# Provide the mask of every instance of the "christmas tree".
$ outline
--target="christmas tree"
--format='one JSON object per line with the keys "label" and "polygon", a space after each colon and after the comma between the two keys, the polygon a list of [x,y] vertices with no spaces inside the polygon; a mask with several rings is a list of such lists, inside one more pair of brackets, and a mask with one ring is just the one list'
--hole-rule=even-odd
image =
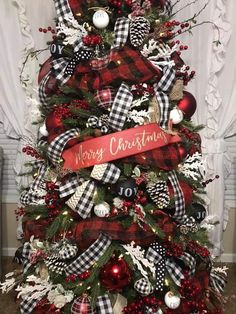
{"label": "christmas tree", "polygon": [[29,165],[33,180],[28,188],[22,192],[20,198],[24,237],[22,250],[23,274],[10,274],[1,286],[3,292],[15,287],[20,299],[20,313],[71,313],[76,314],[103,313],[131,313],[135,314],[150,313],[200,313],[222,313],[222,294],[226,280],[225,268],[213,268],[207,231],[214,223],[207,217],[203,196],[205,187],[209,180],[205,180],[199,132],[202,126],[196,126],[190,121],[196,109],[196,99],[187,90],[188,83],[195,75],[180,57],[182,50],[188,50],[177,38],[182,32],[190,32],[196,25],[195,16],[182,22],[174,20],[174,7],[179,1],[172,3],[168,0],[120,0],[98,1],[54,0],[57,16],[56,31],[50,27],[46,30],[55,34],[49,46],[51,57],[42,65],[39,75],[39,93],[41,116],[37,146],[25,146],[24,152],[34,158]]}

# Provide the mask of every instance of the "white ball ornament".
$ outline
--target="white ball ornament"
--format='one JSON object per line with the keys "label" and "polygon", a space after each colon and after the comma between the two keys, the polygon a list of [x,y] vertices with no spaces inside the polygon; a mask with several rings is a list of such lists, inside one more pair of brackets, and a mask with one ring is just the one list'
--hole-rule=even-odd
{"label": "white ball ornament", "polygon": [[39,129],[40,134],[46,137],[47,137],[49,133],[48,133],[45,122]]}
{"label": "white ball ornament", "polygon": [[166,306],[171,309],[177,309],[179,306],[181,301],[179,297],[173,294],[174,293],[170,291],[166,293],[164,299]]}
{"label": "white ball ornament", "polygon": [[102,203],[95,205],[94,210],[94,214],[95,212],[96,216],[100,217],[104,217],[108,215],[110,211],[110,205],[106,202],[102,202]]}
{"label": "white ball ornament", "polygon": [[107,27],[109,23],[109,16],[107,12],[103,10],[99,9],[101,10],[96,11],[93,16],[92,20],[95,27],[99,29],[103,29]]}
{"label": "white ball ornament", "polygon": [[183,113],[180,109],[176,108],[175,108],[171,110],[170,113],[170,119],[171,119],[173,124],[177,124],[181,122],[183,119]]}

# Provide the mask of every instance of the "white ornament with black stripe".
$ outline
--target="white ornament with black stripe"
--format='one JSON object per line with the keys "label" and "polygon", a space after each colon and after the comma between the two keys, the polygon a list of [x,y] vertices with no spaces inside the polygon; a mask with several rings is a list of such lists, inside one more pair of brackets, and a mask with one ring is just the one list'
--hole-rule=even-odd
{"label": "white ornament with black stripe", "polygon": [[166,306],[171,309],[177,309],[180,305],[180,301],[181,303],[180,297],[176,295],[171,291],[170,291],[166,293],[164,299]]}
{"label": "white ornament with black stripe", "polygon": [[94,13],[92,19],[92,21],[95,27],[99,29],[103,29],[107,27],[109,23],[109,16],[107,12],[104,10],[100,9]]}
{"label": "white ornament with black stripe", "polygon": [[67,266],[67,264],[65,262],[61,261],[59,254],[54,254],[50,256],[45,260],[45,265],[48,267],[49,271],[55,272],[55,273],[59,274],[63,274]]}
{"label": "white ornament with black stripe", "polygon": [[95,212],[96,216],[101,217],[105,217],[109,215],[110,211],[110,205],[106,202],[102,202],[102,203],[95,205],[94,210],[94,214]]}
{"label": "white ornament with black stripe", "polygon": [[147,191],[153,201],[158,207],[159,209],[163,209],[167,207],[169,205],[170,201],[170,199],[166,182],[164,181],[159,181],[157,182],[152,182],[148,183],[147,187]]}
{"label": "white ornament with black stripe", "polygon": [[130,40],[131,44],[135,47],[137,47],[141,46],[144,41],[149,33],[150,29],[150,22],[145,18],[141,16],[139,16],[131,20],[130,27]]}

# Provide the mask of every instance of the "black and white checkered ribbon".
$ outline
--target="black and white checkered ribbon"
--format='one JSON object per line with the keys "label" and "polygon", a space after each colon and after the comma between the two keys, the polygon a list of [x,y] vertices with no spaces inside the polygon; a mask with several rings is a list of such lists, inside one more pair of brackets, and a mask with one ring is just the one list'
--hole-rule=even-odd
{"label": "black and white checkered ribbon", "polygon": [[102,296],[98,296],[96,303],[96,313],[99,314],[113,314],[113,311],[111,302],[109,297],[108,294],[106,294]]}
{"label": "black and white checkered ribbon", "polygon": [[209,285],[218,292],[221,293],[223,292],[227,281],[226,275],[223,273],[216,271],[218,270],[213,269],[210,274],[210,281]]}
{"label": "black and white checkered ribbon", "polygon": [[182,223],[183,220],[185,216],[185,202],[183,193],[181,188],[175,171],[173,170],[168,173],[168,178],[172,186],[174,191],[175,201],[175,212],[173,216],[174,219],[179,222]]}
{"label": "black and white checkered ribbon", "polygon": [[49,104],[47,103],[48,97],[46,93],[46,87],[49,79],[50,79],[52,72],[53,71],[49,71],[43,78],[40,83],[38,89],[38,93],[39,99],[41,103],[43,106],[47,106]]}
{"label": "black and white checkered ribbon", "polygon": [[91,176],[91,178],[101,181],[106,184],[109,183],[109,184],[113,184],[117,182],[120,176],[121,171],[118,167],[111,163],[103,163],[105,164],[96,165],[94,166],[90,176]]}
{"label": "black and white checkered ribbon", "polygon": [[147,278],[142,278],[138,280],[137,280],[134,285],[135,290],[143,296],[146,296],[152,293],[154,289],[153,288],[152,284],[150,282]]}
{"label": "black and white checkered ribbon", "polygon": [[26,273],[31,266],[32,265],[29,261],[30,256],[32,252],[32,248],[30,243],[29,242],[25,242],[23,246],[22,252],[23,262],[23,272]]}
{"label": "black and white checkered ribbon", "polygon": [[52,73],[57,80],[61,85],[66,83],[70,77],[70,75],[65,72],[67,71],[65,71],[67,67],[69,62],[69,58],[66,58],[63,57],[59,58],[52,60],[51,64],[52,66]]}
{"label": "black and white checkered ribbon", "polygon": [[196,266],[196,261],[195,257],[190,254],[191,253],[186,252],[185,251],[179,259],[183,261],[185,264],[185,266],[189,268],[189,275],[192,276],[194,275]]}
{"label": "black and white checkered ribbon", "polygon": [[93,200],[96,189],[95,181],[87,180],[78,187],[73,195],[66,203],[70,208],[76,212],[84,219],[90,217],[92,208],[94,206],[94,202]]}
{"label": "black and white checkered ribbon", "polygon": [[107,235],[103,233],[101,233],[96,241],[85,251],[74,261],[70,264],[68,266],[66,270],[66,275],[74,274],[78,275],[84,272],[90,268],[93,264],[99,260],[101,256],[103,256],[106,251],[110,245],[111,243],[111,238]]}
{"label": "black and white checkered ribbon", "polygon": [[164,67],[163,68],[163,73],[162,77],[159,82],[154,84],[154,89],[156,97],[160,107],[160,126],[163,128],[167,128],[168,126],[169,117],[170,113],[170,106],[168,93],[174,84],[175,80],[175,70],[170,67],[166,66]]}
{"label": "black and white checkered ribbon", "polygon": [[78,178],[77,175],[75,176],[72,175],[71,178],[66,180],[60,184],[59,188],[59,192],[60,198],[63,198],[68,196],[74,193],[75,193],[76,190],[78,186],[83,185],[81,184],[85,182],[85,179],[81,178]]}
{"label": "black and white checkered ribbon", "polygon": [[108,124],[111,129],[115,131],[121,131],[127,118],[127,115],[131,105],[133,98],[133,96],[128,85],[127,84],[123,82],[119,88],[113,103],[109,117],[109,119]]}
{"label": "black and white checkered ribbon", "polygon": [[77,245],[75,244],[70,243],[66,241],[64,241],[60,247],[58,253],[58,255],[61,260],[65,260],[73,258],[77,255],[78,249]]}
{"label": "black and white checkered ribbon", "polygon": [[38,296],[37,295],[37,299],[33,298],[30,298],[30,295],[27,295],[22,301],[20,304],[20,313],[23,314],[32,314],[36,306],[41,299],[43,299],[44,295]]}
{"label": "black and white checkered ribbon", "polygon": [[114,48],[117,47],[124,46],[126,43],[129,33],[129,27],[130,21],[129,19],[124,17],[121,17],[116,20],[116,21],[114,29],[115,38],[114,41]]}
{"label": "black and white checkered ribbon", "polygon": [[165,275],[165,271],[167,271],[173,280],[176,284],[176,285],[181,286],[181,281],[184,277],[182,268],[177,264],[173,258],[167,258],[166,255],[166,249],[160,244],[156,242],[157,243],[154,243],[149,247],[147,251],[146,256],[149,260],[155,264],[156,270],[156,285],[155,289],[158,290],[162,291],[163,290]]}
{"label": "black and white checkered ribbon", "polygon": [[79,131],[81,131],[77,128],[75,128],[73,129],[67,130],[67,131],[62,134],[61,134],[58,136],[52,141],[48,147],[48,156],[52,163],[56,165],[62,161],[61,158],[61,156],[66,145],[69,140],[75,138],[79,135]]}
{"label": "black and white checkered ribbon", "polygon": [[45,188],[45,184],[44,177],[47,171],[47,166],[44,164],[40,166],[39,173],[38,175],[30,185],[28,192],[27,190],[22,192],[20,198],[20,203],[25,206],[33,203],[37,203],[38,201],[42,201],[42,197],[38,191]]}
{"label": "black and white checkered ribbon", "polygon": [[65,15],[69,14],[73,14],[72,13],[70,6],[68,2],[68,0],[54,0],[55,7],[58,20],[60,21],[58,22],[62,22],[64,19]]}

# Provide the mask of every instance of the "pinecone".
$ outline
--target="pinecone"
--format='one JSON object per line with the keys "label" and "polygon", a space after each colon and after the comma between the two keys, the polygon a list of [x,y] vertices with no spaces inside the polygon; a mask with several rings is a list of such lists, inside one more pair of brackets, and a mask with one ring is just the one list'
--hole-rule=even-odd
{"label": "pinecone", "polygon": [[132,20],[130,24],[130,41],[133,46],[136,47],[140,46],[143,42],[148,34],[149,34],[150,28],[150,23],[146,18],[139,16]]}
{"label": "pinecone", "polygon": [[45,265],[47,266],[50,271],[60,274],[63,274],[64,270],[66,269],[67,265],[65,262],[61,261],[59,254],[54,254],[50,256],[45,260]]}
{"label": "pinecone", "polygon": [[162,209],[167,207],[170,201],[170,198],[168,192],[167,186],[165,181],[159,181],[155,183],[149,183],[147,187],[147,191],[149,194],[154,203],[158,206],[159,209]]}

